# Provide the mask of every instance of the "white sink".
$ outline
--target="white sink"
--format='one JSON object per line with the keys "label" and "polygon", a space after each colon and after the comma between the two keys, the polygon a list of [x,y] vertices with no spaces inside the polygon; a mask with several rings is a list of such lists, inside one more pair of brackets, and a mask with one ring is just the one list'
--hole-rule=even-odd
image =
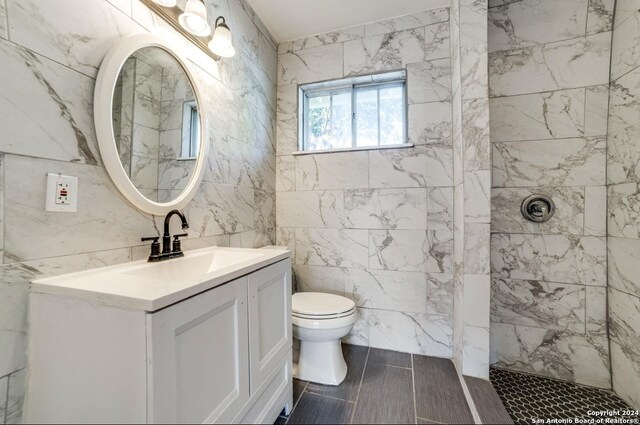
{"label": "white sink", "polygon": [[184,257],[176,258],[155,263],[150,263],[138,264],[129,268],[124,268],[121,273],[153,279],[189,279],[195,277],[207,275],[238,264],[256,259],[264,256],[264,250],[230,251],[223,249],[188,252]]}
{"label": "white sink", "polygon": [[185,257],[175,258],[155,263],[149,263],[144,260],[36,280],[32,282],[32,292],[61,295],[92,300],[120,307],[139,310],[155,311],[250,273],[268,265],[288,258],[290,253],[285,249],[253,249],[213,247],[185,252]]}

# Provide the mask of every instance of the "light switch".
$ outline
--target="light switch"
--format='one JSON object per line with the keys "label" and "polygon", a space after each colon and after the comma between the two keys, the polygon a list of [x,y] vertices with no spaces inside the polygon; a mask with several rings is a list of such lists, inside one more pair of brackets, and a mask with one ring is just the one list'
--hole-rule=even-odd
{"label": "light switch", "polygon": [[47,176],[47,186],[45,210],[55,212],[77,212],[78,177],[66,176],[60,174],[48,173]]}

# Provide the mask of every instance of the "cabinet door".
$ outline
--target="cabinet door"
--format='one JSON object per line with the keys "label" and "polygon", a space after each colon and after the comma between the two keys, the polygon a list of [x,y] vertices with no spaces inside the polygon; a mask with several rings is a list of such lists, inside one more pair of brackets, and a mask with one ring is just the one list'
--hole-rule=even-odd
{"label": "cabinet door", "polygon": [[155,423],[228,423],[249,399],[247,297],[247,278],[243,277],[147,316],[148,324],[148,345],[151,349],[149,361],[149,421]]}
{"label": "cabinet door", "polygon": [[290,260],[286,259],[249,275],[249,324],[251,371],[251,393],[255,394],[265,382],[269,375],[279,363],[283,356],[288,353],[292,345],[291,330],[291,271]]}

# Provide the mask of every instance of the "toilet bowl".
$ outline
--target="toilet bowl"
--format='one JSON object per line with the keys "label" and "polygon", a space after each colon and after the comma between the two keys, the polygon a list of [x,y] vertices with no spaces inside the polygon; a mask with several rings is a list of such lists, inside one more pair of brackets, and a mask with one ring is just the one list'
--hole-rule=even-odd
{"label": "toilet bowl", "polygon": [[341,338],[349,334],[355,322],[355,303],[351,300],[341,296],[330,294],[311,292],[295,293],[292,298],[292,313],[293,337],[300,340],[300,352],[298,364],[294,369],[294,376],[298,379],[328,385],[338,385],[346,378],[347,366],[342,353]]}

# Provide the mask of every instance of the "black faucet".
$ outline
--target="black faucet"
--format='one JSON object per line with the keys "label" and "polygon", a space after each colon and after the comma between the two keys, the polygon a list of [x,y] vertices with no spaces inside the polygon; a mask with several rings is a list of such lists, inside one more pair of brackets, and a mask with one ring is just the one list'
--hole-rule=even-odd
{"label": "black faucet", "polygon": [[184,214],[179,211],[174,209],[167,214],[164,220],[164,232],[162,238],[162,252],[160,252],[160,244],[158,241],[159,237],[145,237],[140,239],[143,241],[153,241],[151,247],[151,253],[148,259],[149,262],[156,262],[178,257],[185,256],[181,249],[181,242],[178,238],[187,236],[187,233],[175,235],[173,243],[171,243],[171,236],[169,232],[169,228],[170,220],[174,214],[180,217],[182,224],[182,229],[187,229],[189,226]]}

